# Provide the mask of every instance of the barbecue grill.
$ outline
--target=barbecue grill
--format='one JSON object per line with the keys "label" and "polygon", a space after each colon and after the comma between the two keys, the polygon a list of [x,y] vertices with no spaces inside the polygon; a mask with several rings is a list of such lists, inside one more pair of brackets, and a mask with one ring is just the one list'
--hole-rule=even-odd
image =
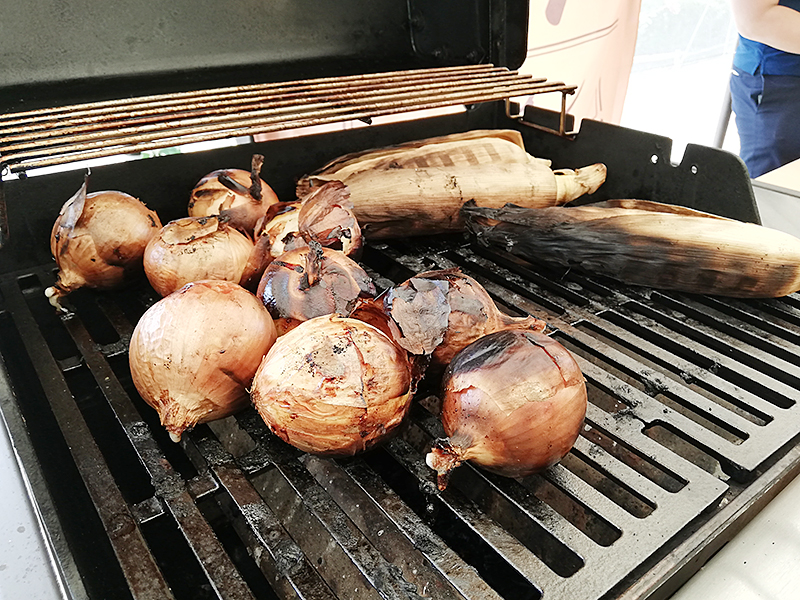
{"label": "barbecue grill", "polygon": [[[436,391],[423,383],[403,432],[378,449],[350,459],[324,459],[299,452],[274,437],[253,410],[196,428],[175,445],[136,392],[128,369],[127,344],[138,317],[159,298],[146,281],[116,292],[75,291],[66,299],[67,313],[57,314],[43,294],[56,278],[47,242],[55,216],[84,178],[83,161],[178,147],[187,143],[295,131],[268,141],[91,167],[90,190],[119,189],[143,199],[165,222],[185,215],[189,191],[199,178],[217,168],[248,168],[253,152],[266,156],[262,174],[283,200],[293,198],[295,179],[348,152],[477,128],[520,129],[530,154],[551,159],[556,169],[605,162],[609,178],[595,195],[581,202],[632,196],[673,203],[758,223],[752,188],[740,159],[720,150],[690,145],[680,165],[671,165],[669,139],[586,120],[575,133],[570,116],[527,106],[523,114],[513,99],[543,93],[571,94],[574,86],[522,76],[515,71],[525,54],[527,2],[371,2],[369,8],[342,0],[264,7],[221,19],[213,48],[201,37],[217,14],[189,2],[175,3],[174,14],[197,11],[180,26],[188,50],[169,61],[172,37],[153,39],[152,56],[140,48],[134,27],[128,41],[138,60],[125,61],[126,47],[102,48],[102,40],[86,38],[62,10],[46,13],[64,39],[50,38],[29,58],[27,71],[11,60],[0,120],[0,409],[53,560],[56,582],[67,598],[275,598],[618,599],[666,598],[785,485],[800,469],[800,366],[800,298],[737,300],[636,288],[584,274],[554,269],[476,245],[461,235],[367,243],[361,262],[382,290],[423,270],[458,267],[483,284],[501,308],[512,314],[532,314],[548,321],[548,332],[574,353],[587,380],[590,401],[586,423],[573,451],[545,473],[515,481],[467,465],[454,472],[446,492],[439,492],[423,456],[441,434]],[[459,107],[448,114],[377,124],[378,117],[440,107]],[[131,15],[106,6],[103,23],[118,32],[131,25]],[[175,25],[153,1],[136,4],[165,30]],[[261,42],[242,51],[242,32],[230,22],[243,18]],[[364,125],[310,136],[308,127],[353,122]],[[28,48],[25,26],[13,27],[9,43]],[[53,56],[64,59],[62,72],[46,68]],[[45,14],[46,2],[36,2],[31,15]],[[69,53],[82,42],[91,57]]]}

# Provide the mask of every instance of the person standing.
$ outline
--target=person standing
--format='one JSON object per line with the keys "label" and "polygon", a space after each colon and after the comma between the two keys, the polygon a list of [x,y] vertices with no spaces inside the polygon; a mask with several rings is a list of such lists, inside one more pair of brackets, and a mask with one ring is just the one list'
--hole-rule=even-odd
{"label": "person standing", "polygon": [[739,42],[735,53],[730,83],[731,103],[740,140],[740,154],[752,179],[800,158],[800,0],[731,0],[734,18],[739,34]]}

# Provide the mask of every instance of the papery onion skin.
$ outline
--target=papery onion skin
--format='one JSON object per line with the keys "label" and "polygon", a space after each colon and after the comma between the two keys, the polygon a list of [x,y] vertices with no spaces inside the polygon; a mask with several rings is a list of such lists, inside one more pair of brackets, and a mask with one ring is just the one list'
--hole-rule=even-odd
{"label": "papery onion skin", "polygon": [[448,439],[440,442],[427,457],[427,464],[437,471],[440,490],[446,488],[449,472],[467,459],[491,472],[510,477],[522,477],[544,470],[559,461],[570,451],[582,428],[587,406],[587,393],[584,378],[574,358],[564,346],[547,335],[525,330],[505,330],[485,336],[458,353],[447,368],[443,380],[441,419]]}
{"label": "papery onion skin", "polygon": [[268,213],[266,221],[259,232],[259,237],[266,236],[270,255],[273,259],[287,251],[286,243],[295,236],[286,237],[292,234],[299,235],[299,217],[300,201],[275,204]]}
{"label": "papery onion skin", "polygon": [[329,456],[349,456],[370,449],[394,434],[408,412],[413,394],[413,378],[404,352],[379,330],[359,320],[328,315],[306,321],[279,339],[264,359],[254,378],[251,397],[256,408],[268,427],[284,441],[306,452]]}
{"label": "papery onion skin", "polygon": [[363,245],[362,232],[354,214],[349,189],[340,181],[330,181],[315,189],[302,200],[299,215],[298,228],[305,236],[316,240],[323,246],[338,250],[355,259],[360,256]]}
{"label": "papery onion skin", "polygon": [[196,281],[158,301],[145,312],[136,325],[129,345],[129,361],[134,385],[143,399],[159,413],[161,422],[175,442],[179,440],[183,432],[197,424],[228,416],[249,405],[248,389],[259,364],[278,336],[271,317],[254,295],[235,283],[223,281]]}
{"label": "papery onion skin", "polygon": [[145,248],[150,239],[161,229],[161,223],[157,214],[148,208],[138,199],[124,192],[109,190],[87,194],[85,182],[78,192],[64,204],[54,224],[50,240],[51,252],[59,269],[56,283],[45,291],[53,305],[63,309],[58,300],[77,288],[86,287],[104,290],[116,289],[141,275]]}
{"label": "papery onion skin", "polygon": [[396,342],[414,354],[431,354],[431,370],[440,373],[450,362],[455,354],[479,338],[490,333],[506,329],[525,329],[541,332],[546,328],[546,322],[535,317],[514,317],[501,312],[483,286],[476,280],[457,268],[423,272],[388,290],[384,296],[384,308],[398,325],[403,334]]}
{"label": "papery onion skin", "polygon": [[163,227],[148,243],[144,253],[144,271],[151,285],[162,297],[179,289],[189,282],[207,279],[225,280],[240,283],[255,244],[249,238],[217,216],[205,217],[186,217],[172,221]]}
{"label": "papery onion skin", "polygon": [[372,279],[357,263],[339,251],[321,247],[311,240],[309,247],[289,251],[272,261],[263,273],[256,294],[268,309],[276,323],[279,335],[283,335],[302,322],[315,317],[331,314],[349,317],[359,298],[375,296],[376,291]]}

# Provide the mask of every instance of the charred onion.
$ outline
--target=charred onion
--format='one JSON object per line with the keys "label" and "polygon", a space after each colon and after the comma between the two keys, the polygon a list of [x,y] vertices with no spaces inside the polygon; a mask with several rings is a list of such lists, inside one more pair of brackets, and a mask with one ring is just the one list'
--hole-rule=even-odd
{"label": "charred onion", "polygon": [[331,314],[349,317],[359,298],[375,296],[375,285],[369,276],[357,263],[341,252],[322,247],[312,240],[309,247],[289,251],[271,262],[264,272],[258,287],[257,295],[267,308],[275,321],[279,334],[282,335],[302,322],[315,317]]}
{"label": "charred onion", "polygon": [[583,376],[574,358],[564,346],[548,336],[531,331],[507,330],[487,335],[472,343],[455,356],[445,372],[443,383],[441,419],[448,438],[439,441],[426,458],[427,464],[437,471],[439,488],[445,489],[451,471],[464,461],[469,460],[491,472],[510,477],[521,477],[543,470],[557,462],[569,452],[581,430],[587,407],[587,392]]}

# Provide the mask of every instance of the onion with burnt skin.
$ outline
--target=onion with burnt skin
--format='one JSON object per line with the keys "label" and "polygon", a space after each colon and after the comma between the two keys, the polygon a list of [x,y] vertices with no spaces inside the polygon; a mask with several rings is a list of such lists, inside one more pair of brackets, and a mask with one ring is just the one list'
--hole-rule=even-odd
{"label": "onion with burnt skin", "polygon": [[77,288],[86,287],[106,290],[118,288],[141,274],[145,247],[161,228],[161,223],[157,214],[145,206],[139,199],[121,191],[100,191],[87,194],[88,175],[82,186],[63,206],[53,226],[50,241],[51,251],[59,270],[55,284],[44,291],[53,305],[64,311],[59,300]]}
{"label": "onion with burnt skin", "polygon": [[255,249],[248,263],[243,285],[250,289],[255,281],[256,286],[270,262],[284,253],[309,247],[309,242],[313,241],[324,247],[338,250],[355,259],[360,255],[363,242],[360,229],[353,213],[347,188],[339,182],[329,182],[315,190],[301,201],[276,203],[269,207],[264,219],[257,225],[255,232]]}
{"label": "onion with burnt skin", "polygon": [[455,268],[423,272],[388,290],[374,302],[381,302],[383,309],[391,318],[400,334],[395,341],[402,347],[414,354],[431,356],[431,370],[440,374],[457,352],[484,335],[506,329],[523,329],[542,332],[546,326],[545,322],[533,316],[521,317],[510,316],[500,311],[484,287],[473,278]]}
{"label": "onion with burnt skin", "polygon": [[259,176],[264,159],[262,155],[255,154],[252,158],[250,171],[239,169],[221,169],[213,171],[202,178],[192,190],[188,207],[188,216],[199,217],[224,214],[233,225],[252,235],[258,221],[263,218],[270,206],[280,200],[270,186]]}
{"label": "onion with burnt skin", "polygon": [[192,281],[207,279],[225,280],[240,283],[254,247],[253,242],[245,235],[228,224],[225,219],[217,216],[204,217],[186,217],[172,221],[166,225],[150,241],[145,249],[143,263],[146,276],[153,287],[160,295],[166,296]]}
{"label": "onion with burnt skin", "polygon": [[361,230],[354,214],[349,189],[340,181],[331,181],[315,189],[301,201],[298,219],[298,229],[305,237],[318,241],[322,246],[338,250],[353,258],[359,258],[362,249],[363,241]]}
{"label": "onion with burnt skin", "polygon": [[315,317],[331,314],[349,316],[359,298],[375,296],[376,291],[372,279],[357,263],[339,251],[321,247],[317,242],[310,240],[309,247],[288,251],[271,262],[264,272],[257,290],[257,295],[271,313],[280,336],[289,331],[302,322]]}
{"label": "onion with burnt skin", "polygon": [[564,346],[547,335],[525,330],[506,330],[484,336],[459,352],[446,369],[443,380],[441,420],[448,438],[438,441],[426,458],[427,464],[438,472],[438,488],[445,489],[451,471],[467,459],[491,472],[510,477],[521,477],[541,471],[561,460],[571,449],[581,430],[587,407],[587,392],[584,378],[574,358]]}
{"label": "onion with burnt skin", "polygon": [[306,452],[331,456],[347,456],[366,450],[383,441],[395,432],[408,411],[414,391],[414,380],[404,352],[379,330],[359,320],[328,315],[308,320],[278,339],[259,367],[253,381],[251,397],[256,408],[268,427],[283,440]]}
{"label": "onion with burnt skin", "polygon": [[197,424],[225,417],[249,405],[248,389],[261,360],[273,344],[277,336],[271,317],[254,295],[233,282],[208,280],[190,283],[179,290],[161,299],[148,309],[138,321],[131,338],[129,349],[129,362],[134,385],[143,399],[159,413],[161,423],[177,442],[184,431]]}

